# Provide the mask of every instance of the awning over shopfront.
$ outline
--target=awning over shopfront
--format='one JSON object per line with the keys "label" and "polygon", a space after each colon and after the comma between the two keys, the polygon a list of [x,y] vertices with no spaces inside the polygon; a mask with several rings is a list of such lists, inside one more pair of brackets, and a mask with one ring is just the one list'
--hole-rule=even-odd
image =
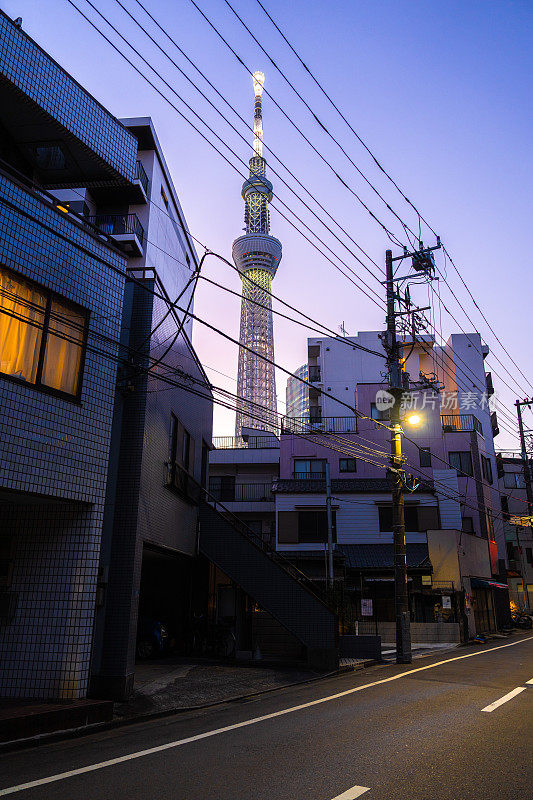
{"label": "awning over shopfront", "polygon": [[506,590],[509,588],[507,584],[491,580],[472,577],[471,580],[471,588],[494,588]]}
{"label": "awning over shopfront", "polygon": [[[394,544],[339,544],[336,549],[344,555],[346,568],[357,570],[377,570],[394,570]],[[431,565],[427,543],[406,544],[406,560],[408,569],[416,569],[431,570]]]}

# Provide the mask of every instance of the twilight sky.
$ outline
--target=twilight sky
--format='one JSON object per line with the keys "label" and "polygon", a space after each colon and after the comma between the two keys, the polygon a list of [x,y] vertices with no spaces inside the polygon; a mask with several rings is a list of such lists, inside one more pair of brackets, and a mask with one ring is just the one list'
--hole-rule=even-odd
{"label": "twilight sky", "polygon": [[[532,376],[530,246],[533,124],[531,110],[533,7],[531,0],[332,0],[315,2],[264,0],[264,5],[371,149],[441,236],[478,303],[506,347],[528,378]],[[66,0],[3,0],[2,9],[12,17],[22,16],[24,29],[116,116],[152,116],[192,233],[212,249],[231,259],[231,244],[243,228],[242,179],[80,16]],[[273,292],[337,331],[343,320],[349,333],[383,328],[385,313],[365,297],[272,208],[271,232],[283,242],[284,255],[273,286]],[[390,242],[383,231],[299,135],[267,96],[263,102],[265,141],[311,193],[380,266]],[[265,71],[266,88],[347,183],[404,242],[405,238],[389,211],[320,128],[222,0],[196,0],[250,68]],[[227,99],[252,126],[253,96],[250,77],[188,0],[144,0],[154,16]],[[383,176],[292,55],[255,0],[232,0],[232,5],[356,163],[405,221],[417,230],[417,218]],[[112,0],[92,0],[210,126],[246,163],[251,151]],[[514,418],[514,400],[533,390],[515,368],[469,298],[456,273],[448,266],[448,280],[491,349],[490,363],[498,396]],[[214,383],[236,390],[237,349],[197,323],[193,342]],[[238,339],[240,300],[200,281],[194,311]],[[381,295],[382,287],[270,171],[276,194],[365,282]],[[278,318],[275,322],[276,361],[292,371],[306,360],[306,330]],[[222,110],[222,102],[147,19],[135,0],[121,0]],[[206,275],[239,292],[239,276],[227,267],[209,258]],[[215,434],[233,434],[234,414],[215,407]],[[442,300],[467,332],[474,330],[443,284]],[[504,430],[509,426],[501,415],[497,447],[517,448],[517,441]],[[316,206],[267,152],[267,160],[323,218]],[[224,112],[252,145],[250,131],[225,107]],[[284,411],[285,376],[278,371],[279,411]],[[446,335],[459,329],[443,311],[442,326]],[[90,18],[98,19],[85,0],[74,0]],[[226,150],[227,155],[244,176],[245,166]],[[181,102],[154,77],[165,93],[181,108]],[[356,247],[336,228],[336,232],[354,252]],[[533,414],[526,412],[526,425],[533,428]],[[99,27],[116,40],[100,19]],[[425,306],[428,294],[416,296]],[[423,241],[434,243],[426,230]],[[225,148],[210,134],[218,149]],[[363,259],[375,274],[375,265]]]}

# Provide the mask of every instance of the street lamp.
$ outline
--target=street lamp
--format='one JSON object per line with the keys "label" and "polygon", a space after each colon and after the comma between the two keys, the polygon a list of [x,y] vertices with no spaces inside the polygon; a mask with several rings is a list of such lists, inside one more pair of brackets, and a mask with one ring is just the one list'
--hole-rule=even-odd
{"label": "street lamp", "polygon": [[410,414],[406,419],[406,420],[410,425],[414,427],[419,425],[422,421],[422,417],[418,414]]}

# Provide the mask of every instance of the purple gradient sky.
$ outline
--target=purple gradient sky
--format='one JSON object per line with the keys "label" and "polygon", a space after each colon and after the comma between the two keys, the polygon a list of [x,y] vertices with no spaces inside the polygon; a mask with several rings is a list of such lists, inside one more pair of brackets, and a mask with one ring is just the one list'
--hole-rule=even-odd
{"label": "purple gradient sky", "polygon": [[[475,2],[406,0],[365,2],[316,2],[265,0],[265,4],[368,144],[440,234],[497,333],[527,376],[532,375],[530,262],[528,234],[531,227],[532,137],[531,95],[533,7],[530,0]],[[100,38],[65,0],[4,0],[2,7],[11,17],[22,16],[24,29],[116,116],[152,116],[192,232],[212,249],[230,258],[231,244],[243,227],[242,179]],[[273,291],[336,330],[343,320],[349,333],[382,328],[385,314],[353,287],[273,209],[272,234],[282,239],[284,253]],[[266,97],[264,101],[265,140],[320,201],[380,265],[389,242],[381,230],[324,166]],[[188,1],[150,0],[150,10],[251,125],[253,104],[250,78]],[[201,6],[252,68],[266,71],[266,86],[346,180],[395,231],[394,221],[344,157],[337,151],[229,11],[223,0],[198,0]],[[415,218],[317,91],[254,1],[236,0],[234,5],[359,165],[414,229]],[[93,1],[132,40],[180,93],[245,161],[251,153],[217,116],[111,0]],[[237,348],[196,324],[194,343],[214,382],[235,390]],[[238,338],[239,300],[200,281],[195,312]],[[532,390],[511,364],[467,297],[456,275],[448,269],[450,281],[493,351],[518,379],[522,389],[508,390],[495,375],[496,390],[514,417],[513,399]],[[291,370],[306,360],[306,331],[287,322],[275,321],[276,360]],[[210,259],[205,274],[239,291],[238,275]],[[380,287],[323,228],[319,233],[354,270],[380,292]],[[318,231],[320,227],[271,173],[277,195]],[[217,407],[214,433],[232,434],[234,415]],[[466,330],[472,329],[443,286],[442,297]],[[517,447],[517,442],[503,431],[495,442],[501,447]],[[284,402],[285,377],[278,373],[278,398]],[[134,0],[123,0],[126,6],[146,22]],[[456,328],[444,313],[442,326],[447,335]],[[180,66],[184,60],[158,35]],[[487,359],[514,386],[494,357]],[[75,0],[88,15],[95,16],[84,0]]]}

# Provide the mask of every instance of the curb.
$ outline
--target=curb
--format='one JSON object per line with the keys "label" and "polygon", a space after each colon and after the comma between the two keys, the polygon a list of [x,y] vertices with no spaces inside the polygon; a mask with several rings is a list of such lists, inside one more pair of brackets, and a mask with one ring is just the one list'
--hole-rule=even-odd
{"label": "curb", "polygon": [[311,678],[261,690],[242,695],[237,695],[208,703],[183,707],[177,707],[130,717],[114,719],[107,722],[99,723],[42,734],[37,736],[0,743],[0,753],[32,748],[62,740],[78,738],[94,733],[151,721],[190,712],[205,710],[227,704],[235,703],[281,690],[304,685],[344,674],[361,670],[367,667],[379,663],[374,660],[369,660],[353,666],[345,667]]}

